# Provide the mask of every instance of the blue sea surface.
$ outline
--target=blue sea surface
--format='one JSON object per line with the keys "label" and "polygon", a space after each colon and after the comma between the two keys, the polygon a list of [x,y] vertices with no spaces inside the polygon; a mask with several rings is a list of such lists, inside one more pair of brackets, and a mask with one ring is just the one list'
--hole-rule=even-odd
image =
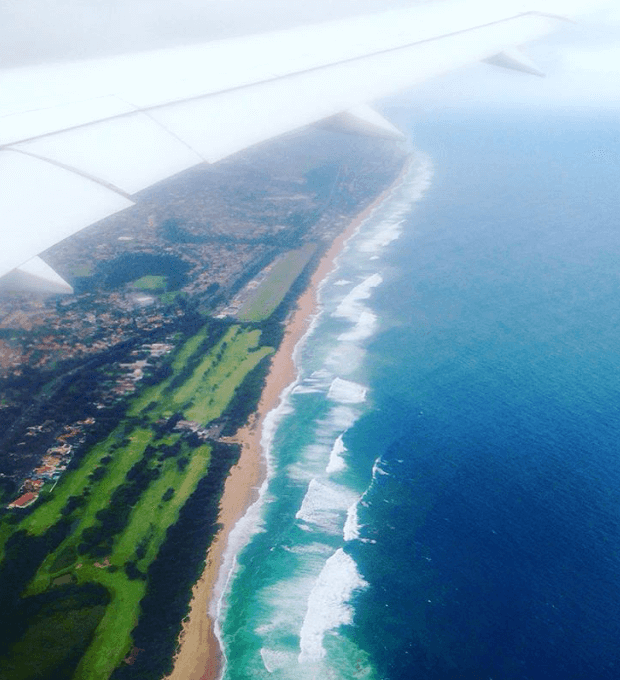
{"label": "blue sea surface", "polygon": [[532,115],[446,115],[411,121],[417,153],[407,176],[353,237],[321,290],[321,311],[296,354],[300,377],[271,416],[263,439],[269,455],[269,475],[259,501],[235,528],[229,558],[234,570],[222,588],[218,630],[226,654],[225,678],[356,678],[436,680],[586,680],[620,678],[620,172],[620,125],[610,118],[545,117]]}

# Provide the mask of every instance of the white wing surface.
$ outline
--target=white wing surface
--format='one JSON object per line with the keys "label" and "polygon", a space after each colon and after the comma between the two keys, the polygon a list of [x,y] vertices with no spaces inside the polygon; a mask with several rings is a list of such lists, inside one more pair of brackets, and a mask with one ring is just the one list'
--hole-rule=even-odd
{"label": "white wing surface", "polygon": [[201,162],[213,162],[255,144],[304,125],[359,108],[363,104],[478,60],[515,61],[508,49],[543,35],[563,22],[544,1],[491,3],[454,0],[272,33],[187,47],[67,64],[56,64],[0,71],[0,215],[3,243],[0,253],[0,277],[23,265],[47,248],[88,225],[132,204],[131,196],[142,189]]}

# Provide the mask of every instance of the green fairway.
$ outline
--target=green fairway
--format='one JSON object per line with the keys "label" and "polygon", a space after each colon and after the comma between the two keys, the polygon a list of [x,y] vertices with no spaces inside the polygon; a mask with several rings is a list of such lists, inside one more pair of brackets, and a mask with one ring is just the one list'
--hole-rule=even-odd
{"label": "green fairway", "polygon": [[[193,357],[198,354],[201,346],[207,341],[208,335],[208,329],[204,327],[184,343],[175,354],[171,367],[173,372],[172,376],[158,384],[143,390],[131,403],[127,412],[128,416],[137,416],[144,412],[151,404],[156,404],[156,409],[157,417],[169,407],[169,398],[166,393],[169,388],[174,377],[186,368],[186,366]],[[152,411],[150,414],[153,417]]]}
{"label": "green fairway", "polygon": [[[165,460],[164,471],[148,488],[142,495],[132,512],[130,520],[125,530],[116,543],[111,562],[121,564],[136,558],[139,567],[144,571],[155,557],[165,535],[165,529],[176,521],[180,509],[195,488],[198,482],[206,472],[210,458],[210,446],[203,445],[190,453],[191,457],[186,469],[181,472],[173,459]],[[163,497],[169,488],[175,489],[170,500],[164,501]],[[137,553],[137,547],[142,544],[146,553],[141,559]]]}
{"label": "green fairway", "polygon": [[[6,662],[12,664],[26,647],[32,649],[33,664],[25,664],[15,676],[27,680],[36,677],[35,665],[51,669],[79,652],[81,659],[73,677],[82,680],[105,680],[130,652],[133,645],[132,634],[140,614],[140,602],[146,592],[149,567],[158,556],[170,526],[178,521],[179,513],[209,469],[212,446],[173,428],[180,417],[204,426],[221,417],[245,377],[274,349],[260,344],[261,332],[238,325],[206,325],[177,349],[171,362],[172,374],[160,383],[146,387],[129,405],[126,417],[106,438],[90,448],[76,469],[66,472],[46,501],[15,526],[3,522],[1,535],[5,540],[18,528],[33,536],[42,536],[65,515],[72,519],[68,535],[46,555],[21,597],[46,597],[58,588],[102,586],[109,595],[108,605],[88,608],[66,604],[66,626],[55,613],[45,618],[47,634],[35,622],[15,644]],[[63,624],[64,631],[46,653],[47,635]]]}
{"label": "green fairway", "polygon": [[106,474],[97,486],[97,496],[105,497],[120,479],[125,475],[126,471],[141,453],[152,435],[148,430],[137,431],[127,442],[127,447],[122,446],[125,432],[124,426],[120,425],[102,442],[96,445],[90,450],[78,469],[65,474],[57,485],[50,499],[22,522],[21,527],[34,535],[40,534],[60,519],[62,510],[71,496],[82,497],[91,483],[89,476],[94,473],[95,469],[102,466],[101,460],[120,449],[125,452],[114,455],[110,465],[106,469]]}
{"label": "green fairway", "polygon": [[[120,566],[131,560],[135,560],[140,571],[144,574],[156,556],[165,538],[167,528],[177,520],[179,512],[205,473],[209,459],[209,447],[204,446],[196,451],[184,473],[179,473],[173,460],[168,461],[168,471],[149,486],[133,509],[129,523],[117,542],[109,559],[111,565]],[[146,583],[141,580],[130,580],[122,569],[111,574],[108,570],[91,568],[83,573],[90,582],[94,581],[106,586],[113,591],[112,605],[97,629],[95,638],[82,659],[76,678],[106,678],[130,651],[132,646],[131,631],[136,625],[139,612],[139,603],[145,593]],[[173,497],[167,502],[161,500],[165,492],[170,487],[176,489]],[[136,548],[141,545],[145,547],[145,556],[137,560]]]}
{"label": "green fairway", "polygon": [[[117,451],[110,464],[106,474],[97,485],[95,490],[89,494],[87,502],[74,526],[70,536],[62,543],[57,550],[48,556],[28,589],[27,594],[33,594],[41,591],[48,587],[57,559],[61,553],[68,554],[72,548],[76,548],[80,535],[84,529],[95,525],[95,515],[107,506],[111,494],[124,480],[131,467],[142,457],[145,447],[151,440],[153,435],[150,431],[137,429],[127,438],[128,444]],[[38,509],[42,511],[48,506],[43,505]],[[78,579],[83,580],[81,573]]]}

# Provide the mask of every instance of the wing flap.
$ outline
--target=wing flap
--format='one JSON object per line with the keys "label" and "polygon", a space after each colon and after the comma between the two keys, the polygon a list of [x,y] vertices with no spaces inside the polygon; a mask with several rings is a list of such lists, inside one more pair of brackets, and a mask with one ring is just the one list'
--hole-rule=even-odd
{"label": "wing flap", "polygon": [[[12,143],[52,131],[101,120],[124,111],[139,110],[206,95],[212,95],[315,69],[436,40],[443,40],[481,26],[495,26],[525,14],[523,3],[517,0],[503,2],[495,6],[479,1],[448,0],[414,7],[297,28],[266,35],[249,36],[188,47],[176,48],[69,64],[56,64],[0,71],[0,89],[3,94],[0,104],[0,144]],[[517,42],[510,39],[498,51]],[[550,4],[539,0],[536,4]]]}
{"label": "wing flap", "polygon": [[9,273],[0,279],[0,290],[21,291],[26,291],[49,294],[69,294],[73,293],[73,289],[61,276],[39,257],[35,257]]}
{"label": "wing flap", "polygon": [[512,41],[523,42],[545,34],[556,21],[548,16],[532,14],[517,17],[498,24],[481,27],[444,38],[404,47],[293,74],[266,82],[217,94],[152,109],[150,115],[178,138],[183,140],[210,163],[262,141],[352,108],[369,97],[376,98],[405,89],[430,78],[498,53]]}
{"label": "wing flap", "polygon": [[163,128],[145,113],[136,113],[65,131],[16,145],[14,148],[74,169],[80,173],[116,187],[128,194],[133,194],[167,177],[171,176],[203,161],[201,157],[180,140]]}
{"label": "wing flap", "polygon": [[[78,230],[130,205],[129,195],[204,159],[213,162],[243,149],[302,126],[320,121],[459,67],[500,54],[508,48],[542,36],[558,24],[558,18],[532,11],[524,12],[523,0],[508,0],[493,6],[486,1],[452,0],[265,35],[88,62],[0,71],[0,213],[4,219],[5,245],[0,256],[0,276]],[[565,0],[563,7],[584,5],[584,0]],[[552,0],[531,0],[538,9]]]}
{"label": "wing flap", "polygon": [[3,247],[0,251],[0,276],[31,259],[41,252],[88,225],[132,205],[130,200],[93,181],[51,164],[11,150],[1,150],[0,155],[0,176],[2,180],[2,190],[0,194],[0,214],[2,218]]}
{"label": "wing flap", "polygon": [[60,129],[68,129],[87,124],[97,120],[111,118],[131,112],[135,110],[132,106],[114,96],[107,95],[86,100],[74,101],[65,104],[39,108],[5,116],[0,119],[0,145],[8,145],[26,139],[33,138],[56,132]]}
{"label": "wing flap", "polygon": [[405,135],[382,115],[367,105],[360,105],[351,109],[319,122],[317,126],[333,130],[347,133],[386,138],[387,139],[405,139]]}

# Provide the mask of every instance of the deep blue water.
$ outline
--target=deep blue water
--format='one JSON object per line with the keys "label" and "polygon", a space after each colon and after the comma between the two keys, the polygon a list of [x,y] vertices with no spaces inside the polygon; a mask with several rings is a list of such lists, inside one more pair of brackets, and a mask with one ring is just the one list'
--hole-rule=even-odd
{"label": "deep blue water", "polygon": [[271,480],[253,514],[239,530],[238,541],[247,540],[222,611],[222,634],[228,660],[227,677],[465,680],[611,679],[620,677],[620,449],[620,125],[609,118],[585,119],[528,115],[462,117],[448,115],[415,121],[415,146],[427,155],[352,241],[323,290],[323,312],[299,353],[300,380],[272,421]]}

